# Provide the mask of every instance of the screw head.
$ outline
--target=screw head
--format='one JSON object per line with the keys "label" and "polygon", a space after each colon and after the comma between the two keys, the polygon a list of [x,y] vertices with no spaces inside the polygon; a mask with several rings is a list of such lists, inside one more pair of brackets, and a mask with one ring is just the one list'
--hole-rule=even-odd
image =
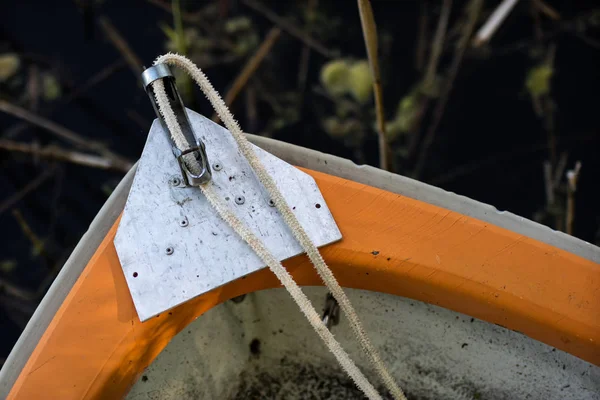
{"label": "screw head", "polygon": [[235,197],[235,203],[239,205],[241,205],[245,203],[245,199],[244,196],[239,195]]}
{"label": "screw head", "polygon": [[275,207],[275,203],[271,198],[268,202],[268,205],[271,207]]}
{"label": "screw head", "polygon": [[165,249],[166,256],[167,255],[172,255],[174,252],[174,248],[170,246]]}
{"label": "screw head", "polygon": [[187,218],[185,217],[184,217],[179,221],[179,225],[182,227],[187,227],[189,223]]}
{"label": "screw head", "polygon": [[170,185],[175,187],[180,185],[181,183],[181,179],[179,177],[173,176],[175,177],[171,177],[169,181]]}
{"label": "screw head", "polygon": [[223,168],[222,164],[218,163],[214,163],[213,165],[213,169],[217,171],[223,170],[221,169]]}

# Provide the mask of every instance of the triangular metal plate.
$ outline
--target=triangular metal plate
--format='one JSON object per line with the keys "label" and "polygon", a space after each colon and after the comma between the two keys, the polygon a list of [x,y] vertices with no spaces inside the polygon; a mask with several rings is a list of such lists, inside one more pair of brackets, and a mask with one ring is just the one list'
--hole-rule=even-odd
{"label": "triangular metal plate", "polygon": [[[180,169],[161,125],[155,120],[150,130],[147,140],[114,242],[138,315],[144,321],[197,296],[265,267],[263,263],[247,244],[223,221],[198,189],[173,185],[173,178],[181,178]],[[303,252],[276,209],[271,205],[269,196],[238,149],[233,137],[226,129],[191,110],[187,110],[192,127],[205,144],[208,158],[213,170],[213,184],[235,214],[257,235],[262,239],[268,249],[281,261]],[[310,237],[318,247],[340,240],[341,234],[313,178],[267,152],[255,146],[256,152]]]}

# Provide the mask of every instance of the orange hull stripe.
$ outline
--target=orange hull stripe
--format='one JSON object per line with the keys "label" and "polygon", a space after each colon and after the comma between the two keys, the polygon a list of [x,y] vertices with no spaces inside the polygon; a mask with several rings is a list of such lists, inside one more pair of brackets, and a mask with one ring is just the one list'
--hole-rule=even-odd
{"label": "orange hull stripe", "polygon": [[[304,170],[315,178],[343,235],[343,240],[322,249],[322,254],[343,286],[400,295],[434,304],[513,329],[600,366],[600,265],[549,245],[464,215],[389,192],[313,171]],[[143,324],[139,322],[113,244],[117,221],[79,278],[50,324],[12,389],[9,399],[45,399],[50,397],[64,399],[113,399],[123,397],[145,369],[179,331],[203,313],[221,303],[241,294],[280,286],[269,270],[263,270],[192,300]],[[306,256],[298,256],[284,263],[300,285],[321,285],[320,281]]]}

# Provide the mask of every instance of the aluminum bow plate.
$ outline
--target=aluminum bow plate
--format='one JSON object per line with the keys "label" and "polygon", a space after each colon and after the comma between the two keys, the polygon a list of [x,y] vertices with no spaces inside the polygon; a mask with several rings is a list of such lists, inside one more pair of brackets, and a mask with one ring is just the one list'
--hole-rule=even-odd
{"label": "aluminum bow plate", "polygon": [[[180,169],[161,125],[155,120],[148,137],[114,242],[139,317],[143,321],[193,298],[265,267],[263,263],[253,251],[220,217],[197,188],[182,185]],[[240,151],[228,130],[191,110],[187,110],[192,127],[205,144],[207,156],[213,171],[212,183],[234,212],[265,244],[268,249],[281,261],[303,252]],[[340,240],[341,234],[313,178],[283,161],[255,146],[258,157],[272,176],[289,205],[293,208],[301,224],[318,247]]]}

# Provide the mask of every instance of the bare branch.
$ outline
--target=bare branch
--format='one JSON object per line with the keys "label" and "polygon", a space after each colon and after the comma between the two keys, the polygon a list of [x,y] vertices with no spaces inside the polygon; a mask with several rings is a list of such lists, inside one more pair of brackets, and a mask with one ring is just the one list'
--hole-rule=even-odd
{"label": "bare branch", "polygon": [[552,178],[552,166],[550,161],[546,161],[543,163],[544,179],[544,185],[546,193],[547,205],[549,209],[555,202],[554,190],[554,186]]}
{"label": "bare branch", "polygon": [[475,36],[473,44],[475,47],[480,46],[489,41],[493,35],[510,13],[518,1],[519,0],[504,0],[494,11],[484,25],[479,30]]}
{"label": "bare branch", "polygon": [[101,143],[92,141],[56,123],[27,110],[12,104],[4,100],[0,99],[0,110],[6,113],[25,120],[48,131],[80,148],[87,149],[91,151],[97,152],[108,158],[112,159],[115,165],[120,165],[120,168],[129,168],[133,165],[132,162],[110,151]]}
{"label": "bare branch", "polygon": [[566,224],[566,233],[573,236],[573,230],[575,211],[575,193],[577,189],[577,183],[582,165],[580,161],[577,161],[574,169],[567,171],[567,201]]}
{"label": "bare branch", "polygon": [[[125,62],[121,59],[120,59],[103,68],[103,69],[93,76],[80,86],[65,96],[63,100],[56,106],[51,107],[51,108],[40,113],[41,116],[47,117],[56,111],[78,98],[87,91],[96,85],[102,82],[116,72],[125,66]],[[8,129],[1,135],[8,139],[13,139],[30,126],[30,124],[22,121]]]}
{"label": "bare branch", "polygon": [[554,188],[558,187],[562,178],[563,174],[567,164],[568,158],[568,153],[566,152],[562,152],[557,165],[554,171],[554,177],[553,184]]}
{"label": "bare branch", "polygon": [[29,183],[16,193],[11,196],[3,201],[0,205],[0,215],[7,210],[11,208],[27,195],[31,192],[36,189],[42,184],[51,176],[54,174],[55,168],[53,167],[44,170],[39,176]]}
{"label": "bare branch", "polygon": [[535,5],[539,10],[542,13],[548,17],[556,21],[560,20],[561,19],[561,15],[553,8],[543,1],[541,0],[533,0],[535,4]]}
{"label": "bare branch", "polygon": [[151,126],[151,121],[149,121],[134,109],[127,109],[126,113],[129,119],[130,119],[138,125],[141,129],[146,130]]}
{"label": "bare branch", "polygon": [[420,71],[423,69],[425,61],[425,55],[427,47],[428,27],[428,0],[424,0],[419,2],[420,6],[420,13],[418,25],[418,30],[417,43],[415,52],[415,66],[418,71]]}
{"label": "bare branch", "polygon": [[427,159],[428,153],[436,134],[438,128],[443,116],[454,82],[459,70],[470,39],[473,32],[483,4],[483,0],[471,0],[466,6],[467,20],[464,24],[459,42],[454,53],[454,56],[440,97],[437,103],[434,111],[433,120],[427,131],[415,165],[413,175],[415,179],[419,179]]}
{"label": "bare branch", "polygon": [[[302,48],[301,59],[298,74],[298,85],[299,99],[298,104],[300,109],[302,106],[305,92],[309,69],[310,54],[311,52],[310,47],[304,44]],[[317,5],[318,0],[309,0],[307,5],[306,11],[306,15],[312,15]],[[309,34],[311,33],[314,23],[310,18],[306,17],[305,18],[307,21],[307,29]]]}
{"label": "bare branch", "polygon": [[[248,61],[242,70],[235,79],[230,88],[225,95],[224,100],[227,106],[231,106],[232,104],[248,81],[256,71],[261,63],[269,53],[281,34],[281,30],[277,27],[273,27],[269,32],[258,49]],[[213,121],[217,121],[219,116],[215,113],[212,118]]]}
{"label": "bare branch", "polygon": [[107,37],[120,53],[127,62],[136,77],[136,79],[141,80],[141,75],[143,71],[142,66],[143,64],[141,60],[132,50],[127,42],[106,16],[99,17],[99,22],[102,29]]}
{"label": "bare branch", "polygon": [[385,113],[383,103],[383,93],[380,74],[378,55],[378,45],[377,30],[373,13],[370,2],[370,0],[358,0],[358,5],[363,33],[371,71],[373,78],[373,87],[375,98],[377,125],[377,130],[379,142],[380,169],[390,170],[389,156],[390,152],[387,142],[385,122]]}
{"label": "bare branch", "polygon": [[437,69],[444,45],[444,40],[452,5],[452,0],[444,0],[438,23],[432,45],[430,57],[424,81],[425,86],[431,86],[434,82]]}
{"label": "bare branch", "polygon": [[13,284],[6,280],[0,278],[0,291],[4,292],[8,295],[27,302],[30,301],[35,301],[39,299],[36,293],[26,289]]}
{"label": "bare branch", "polygon": [[115,163],[114,160],[94,155],[68,150],[55,146],[49,146],[42,148],[34,144],[23,143],[7,140],[0,140],[0,149],[24,153],[46,158],[58,160],[100,169],[109,169],[127,172],[130,167],[121,163]]}
{"label": "bare branch", "polygon": [[43,240],[36,234],[27,222],[20,211],[17,209],[13,209],[12,213],[25,237],[31,242],[31,244],[35,250],[35,254],[41,254],[47,256],[45,249],[45,244]]}
{"label": "bare branch", "polygon": [[97,150],[103,147],[100,143],[94,143],[82,137],[74,132],[40,116],[34,113],[8,102],[8,101],[0,99],[0,110],[6,113],[25,120],[46,130],[53,133],[57,136],[79,147]]}
{"label": "bare branch", "polygon": [[339,56],[338,52],[328,49],[322,44],[310,35],[300,29],[290,22],[275,13],[258,1],[252,0],[242,0],[242,3],[251,8],[262,15],[273,23],[278,26],[284,31],[293,36],[327,58],[334,58]]}

